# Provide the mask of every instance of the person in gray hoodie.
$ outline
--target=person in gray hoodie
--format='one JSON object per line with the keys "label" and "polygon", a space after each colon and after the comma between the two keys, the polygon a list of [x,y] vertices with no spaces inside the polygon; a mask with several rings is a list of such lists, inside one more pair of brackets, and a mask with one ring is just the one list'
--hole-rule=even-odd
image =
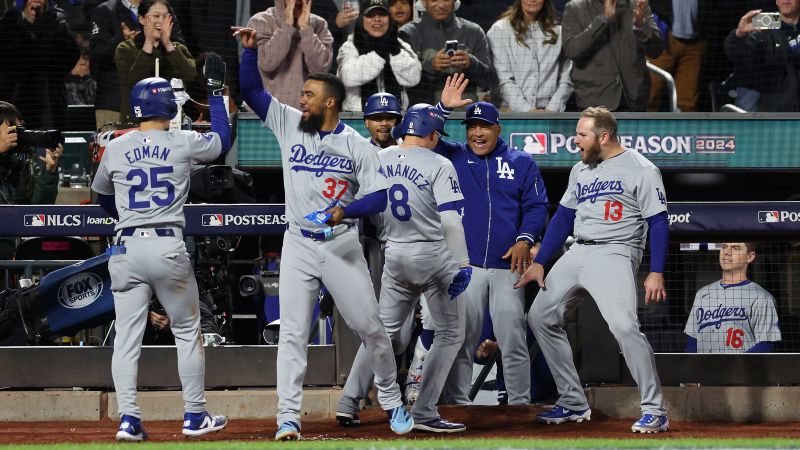
{"label": "person in gray hoodie", "polygon": [[275,0],[275,6],[254,15],[250,18],[247,27],[255,29],[257,34],[258,66],[264,86],[270,91],[272,95],[284,104],[297,108],[300,104],[300,92],[309,74],[317,72],[327,72],[333,60],[333,37],[324,18],[311,13],[311,0]]}
{"label": "person in gray hoodie", "polygon": [[[418,56],[422,64],[422,80],[416,87],[408,89],[409,104],[424,103],[436,104],[447,77],[456,73],[463,72],[471,82],[465,96],[478,101],[476,87],[490,89],[494,78],[490,56],[488,41],[484,32],[477,24],[455,16],[455,11],[460,5],[460,0],[420,0],[415,4],[419,10],[422,5],[424,10],[418,19],[403,26],[400,30],[400,38],[407,42]],[[457,50],[448,52],[445,48],[447,40],[456,40],[458,44]]]}

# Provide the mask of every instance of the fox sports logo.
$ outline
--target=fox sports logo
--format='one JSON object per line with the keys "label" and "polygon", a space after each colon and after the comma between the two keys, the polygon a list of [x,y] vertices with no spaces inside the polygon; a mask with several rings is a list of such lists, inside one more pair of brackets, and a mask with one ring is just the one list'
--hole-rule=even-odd
{"label": "fox sports logo", "polygon": [[58,290],[58,301],[64,307],[70,309],[79,309],[88,306],[100,297],[103,289],[103,281],[98,275],[91,273],[80,273],[72,276],[62,283]]}

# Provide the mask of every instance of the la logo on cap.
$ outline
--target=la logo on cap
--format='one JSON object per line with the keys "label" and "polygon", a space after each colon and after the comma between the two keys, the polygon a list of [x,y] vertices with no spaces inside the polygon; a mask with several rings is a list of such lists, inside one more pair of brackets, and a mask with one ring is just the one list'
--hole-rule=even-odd
{"label": "la logo on cap", "polygon": [[[382,106],[388,106],[388,100],[383,96],[381,96],[380,99],[379,104]],[[372,0],[374,1],[376,0]]]}
{"label": "la logo on cap", "polygon": [[479,106],[476,106],[474,109],[473,113],[476,115],[481,115],[482,113],[482,112]]}

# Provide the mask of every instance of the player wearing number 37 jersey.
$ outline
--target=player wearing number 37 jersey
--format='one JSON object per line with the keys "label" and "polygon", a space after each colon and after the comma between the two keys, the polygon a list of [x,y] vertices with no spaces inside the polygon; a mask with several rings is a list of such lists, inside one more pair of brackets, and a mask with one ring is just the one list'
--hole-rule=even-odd
{"label": "player wearing number 37 jersey", "polygon": [[294,440],[300,438],[302,389],[307,362],[307,346],[314,306],[321,283],[327,287],[347,325],[360,337],[366,348],[373,369],[380,403],[389,415],[391,428],[398,434],[410,432],[414,422],[404,408],[396,380],[396,363],[389,338],[380,320],[377,302],[355,224],[357,219],[378,213],[385,209],[387,184],[384,176],[380,174],[376,147],[338,119],[345,93],[343,82],[329,74],[312,74],[301,90],[300,110],[282,104],[263,88],[257,65],[257,37],[254,29],[234,27],[235,35],[241,38],[244,50],[240,67],[241,90],[247,103],[277,138],[281,151],[286,209],[287,231],[284,235],[279,283],[280,331],[277,361],[278,427],[275,440]]}
{"label": "player wearing number 37 jersey", "polygon": [[[663,274],[668,244],[668,231],[666,198],[659,170],[642,155],[618,144],[616,118],[604,108],[587,108],[581,115],[576,130],[576,142],[581,151],[581,160],[572,168],[567,189],[547,230],[540,250],[530,268],[514,286],[519,287],[530,281],[537,281],[541,287],[528,314],[528,321],[554,376],[560,396],[553,410],[538,415],[537,420],[549,423],[589,420],[591,412],[574,364],[572,353],[565,329],[565,314],[588,294],[593,299],[619,345],[629,369],[640,390],[642,418],[632,425],[633,432],[657,432],[669,429],[652,348],[640,328],[637,315],[637,293],[636,278],[649,228],[651,257],[649,274],[645,282],[645,302],[666,300]],[[543,267],[573,230],[577,241],[555,264],[545,279]]]}

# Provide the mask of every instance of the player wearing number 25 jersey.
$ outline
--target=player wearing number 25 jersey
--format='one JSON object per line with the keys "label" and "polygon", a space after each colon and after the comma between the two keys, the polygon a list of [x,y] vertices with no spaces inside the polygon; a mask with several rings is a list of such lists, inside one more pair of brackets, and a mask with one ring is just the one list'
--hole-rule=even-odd
{"label": "player wearing number 25 jersey", "polygon": [[754,261],[756,256],[754,243],[737,242],[722,244],[719,254],[719,261],[722,268],[722,279],[703,287],[697,293],[684,332],[689,336],[685,352],[712,353],[765,353],[774,350],[774,342],[782,340],[773,296],[763,288],[747,278],[747,266]]}
{"label": "player wearing number 25 jersey", "polygon": [[[549,423],[589,420],[591,411],[573,362],[572,352],[564,327],[566,314],[588,295],[593,299],[619,345],[629,369],[640,390],[642,417],[631,426],[634,432],[666,432],[669,426],[652,349],[640,328],[637,315],[638,304],[636,278],[648,229],[651,249],[650,273],[645,282],[645,302],[666,300],[663,275],[668,244],[668,231],[666,198],[659,170],[642,155],[618,144],[616,118],[604,108],[587,108],[581,115],[576,130],[576,142],[581,151],[581,160],[572,169],[566,191],[544,237],[541,248],[530,268],[517,283],[516,288],[535,279],[541,288],[528,314],[528,321],[556,380],[560,396],[553,410],[538,415],[537,420]],[[543,267],[574,229],[576,242],[555,264],[545,280]]]}
{"label": "player wearing number 25 jersey", "polygon": [[[116,437],[122,441],[143,441],[147,435],[140,423],[141,413],[136,399],[138,364],[151,295],[155,294],[166,311],[175,340],[185,409],[183,435],[196,436],[221,430],[227,423],[225,416],[211,416],[205,410],[204,386],[205,366],[204,351],[200,334],[199,295],[193,269],[181,234],[185,223],[183,208],[189,189],[191,164],[211,162],[229,149],[230,129],[222,98],[214,89],[209,95],[213,132],[201,134],[193,131],[169,130],[170,120],[177,114],[177,103],[169,82],[161,78],[147,78],[135,84],[130,96],[133,116],[142,120],[139,128],[112,140],[105,149],[91,188],[99,194],[101,205],[114,216],[118,215],[117,232],[109,263],[116,315],[112,373],[121,420]],[[206,68],[214,66],[220,73],[208,83],[222,88],[225,67],[221,60],[208,58]]]}

